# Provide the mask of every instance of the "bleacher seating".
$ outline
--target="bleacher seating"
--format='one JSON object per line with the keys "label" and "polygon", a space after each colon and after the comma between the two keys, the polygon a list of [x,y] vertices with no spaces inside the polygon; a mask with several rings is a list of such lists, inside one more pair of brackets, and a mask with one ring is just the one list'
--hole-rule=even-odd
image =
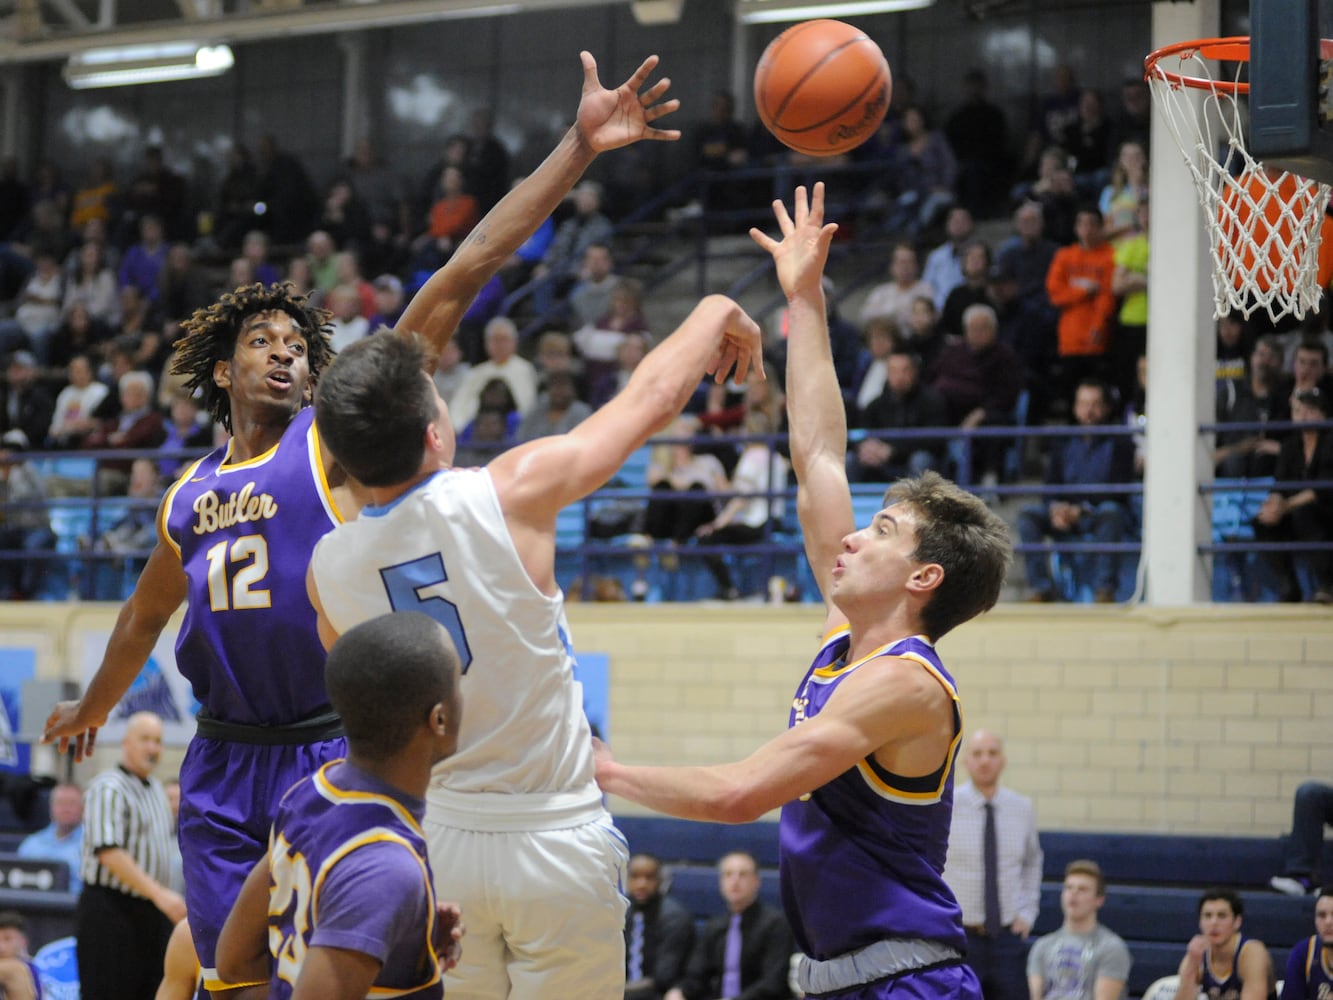
{"label": "bleacher seating", "polygon": [[[1196,933],[1199,896],[1204,888],[1221,884],[1239,890],[1245,905],[1245,928],[1268,945],[1279,976],[1292,946],[1313,931],[1313,899],[1283,896],[1266,890],[1267,877],[1281,870],[1283,840],[1259,838],[1043,831],[1040,835],[1044,856],[1041,908],[1034,934],[1046,934],[1061,924],[1059,900],[1065,865],[1078,858],[1096,859],[1110,883],[1099,919],[1125,939],[1135,960],[1128,986],[1132,995],[1141,996],[1155,980],[1175,973],[1187,942]],[[754,854],[761,864],[761,897],[777,906],[777,823],[761,822],[731,826],[654,817],[628,816],[616,820],[632,851],[650,851],[672,866],[671,892],[700,919],[719,911],[715,861],[726,850],[745,849]],[[1333,870],[1333,849],[1326,850],[1325,870]]]}

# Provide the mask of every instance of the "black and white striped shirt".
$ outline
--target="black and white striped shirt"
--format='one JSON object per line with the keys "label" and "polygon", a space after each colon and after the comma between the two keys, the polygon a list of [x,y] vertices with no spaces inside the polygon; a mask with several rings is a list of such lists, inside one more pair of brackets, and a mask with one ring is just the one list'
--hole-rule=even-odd
{"label": "black and white striped shirt", "polygon": [[84,885],[96,885],[137,896],[99,862],[96,851],[114,846],[124,849],[150,878],[163,885],[168,884],[171,876],[171,844],[175,834],[169,806],[161,783],[154,778],[141,779],[121,766],[97,774],[84,793],[83,844],[81,875]]}

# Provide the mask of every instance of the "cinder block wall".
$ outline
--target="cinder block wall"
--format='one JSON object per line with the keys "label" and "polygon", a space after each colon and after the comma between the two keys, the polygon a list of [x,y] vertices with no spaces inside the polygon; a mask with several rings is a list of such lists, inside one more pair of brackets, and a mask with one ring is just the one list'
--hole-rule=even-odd
{"label": "cinder block wall", "polygon": [[[1033,796],[1041,828],[1271,836],[1287,830],[1295,785],[1310,777],[1333,781],[1333,614],[1297,606],[1218,606],[1176,609],[1140,609],[1006,606],[944,638],[940,652],[961,686],[967,728],[990,727],[1007,737],[1009,784]],[[619,757],[634,762],[709,763],[745,755],[784,728],[792,696],[820,638],[822,614],[812,606],[586,604],[569,607],[576,649],[609,653],[611,666],[609,736]],[[110,628],[117,609],[104,605],[2,605],[0,609],[0,643],[35,646],[40,676],[78,678],[71,631],[76,625]],[[612,809],[629,814],[643,810],[615,800]],[[109,766],[117,752],[106,747],[97,762]]]}

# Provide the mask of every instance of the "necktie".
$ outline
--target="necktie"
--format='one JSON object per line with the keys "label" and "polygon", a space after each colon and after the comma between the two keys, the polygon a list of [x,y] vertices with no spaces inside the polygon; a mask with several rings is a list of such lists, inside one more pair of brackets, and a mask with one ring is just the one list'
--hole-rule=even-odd
{"label": "necktie", "polygon": [[724,956],[724,968],[721,992],[723,997],[730,998],[738,996],[741,991],[741,915],[737,913],[731,915],[726,938]]}
{"label": "necktie", "polygon": [[628,960],[627,979],[632,982],[643,979],[644,925],[644,915],[642,911],[637,910],[632,914],[630,939],[628,951]]}
{"label": "necktie", "polygon": [[994,808],[993,803],[985,802],[986,813],[983,844],[984,880],[984,925],[987,935],[997,936],[1002,928],[998,881],[998,855]]}

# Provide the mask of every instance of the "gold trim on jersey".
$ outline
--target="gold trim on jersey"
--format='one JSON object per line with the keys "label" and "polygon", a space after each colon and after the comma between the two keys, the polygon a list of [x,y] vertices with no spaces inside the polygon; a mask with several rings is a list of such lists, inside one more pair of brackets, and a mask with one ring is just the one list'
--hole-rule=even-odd
{"label": "gold trim on jersey", "polygon": [[[814,676],[823,679],[833,678],[870,660],[884,655],[886,650],[900,642],[906,640],[900,639],[885,644],[852,662],[831,664],[825,667],[816,668],[813,672]],[[910,653],[892,654],[921,661],[920,662],[928,664],[918,656]],[[906,638],[915,638],[930,645],[928,638],[922,634]],[[827,647],[827,641],[820,651]]]}
{"label": "gold trim on jersey", "polygon": [[172,507],[177,493],[191,478],[208,456],[203,456],[191,464],[168,489],[159,508],[157,523],[159,538],[171,548],[179,559],[183,558],[179,544],[170,534],[168,530],[168,524]]}
{"label": "gold trim on jersey", "polygon": [[250,469],[267,462],[273,458],[281,445],[282,441],[281,436],[278,442],[259,455],[247,460],[237,462],[233,464],[228,464],[232,456],[235,442],[234,438],[228,440],[225,453],[215,471],[218,474],[228,473]]}
{"label": "gold trim on jersey", "polygon": [[322,453],[322,447],[316,423],[313,419],[307,431],[307,450],[317,491],[331,519],[338,524],[345,523],[346,519],[339,509],[333,494],[333,490],[329,483]]}
{"label": "gold trim on jersey", "polygon": [[415,816],[392,797],[379,793],[342,789],[333,784],[326,774],[331,765],[345,761],[332,761],[320,767],[313,777],[317,792],[327,800],[336,803],[341,801],[356,802],[374,802],[388,807],[404,822],[424,837],[424,834]]}

